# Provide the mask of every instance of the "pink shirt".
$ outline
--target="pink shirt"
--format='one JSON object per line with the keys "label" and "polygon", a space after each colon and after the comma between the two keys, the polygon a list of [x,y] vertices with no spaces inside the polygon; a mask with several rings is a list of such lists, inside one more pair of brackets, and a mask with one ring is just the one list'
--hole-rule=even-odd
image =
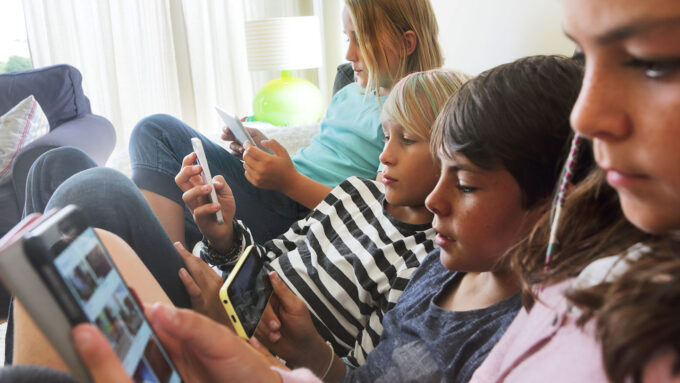
{"label": "pink shirt", "polygon": [[594,323],[590,322],[583,328],[577,326],[576,321],[579,315],[575,310],[571,310],[563,292],[573,284],[575,279],[570,279],[544,289],[538,297],[543,301],[537,301],[530,312],[522,309],[507,331],[472,377],[471,382],[481,383],[500,382],[547,382],[555,383],[588,382],[608,382],[602,363],[600,346],[593,335]]}
{"label": "pink shirt", "polygon": [[283,383],[323,383],[323,381],[318,378],[309,370],[304,368],[300,368],[289,371],[280,368],[272,367],[272,369],[276,371],[281,375]]}

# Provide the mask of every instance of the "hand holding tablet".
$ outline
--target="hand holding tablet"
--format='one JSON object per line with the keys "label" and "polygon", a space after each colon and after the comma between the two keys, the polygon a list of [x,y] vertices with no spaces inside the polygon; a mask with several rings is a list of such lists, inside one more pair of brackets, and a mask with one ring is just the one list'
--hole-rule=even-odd
{"label": "hand holding tablet", "polygon": [[243,146],[245,142],[249,142],[253,145],[270,154],[274,154],[270,149],[266,148],[260,144],[255,141],[248,132],[239,119],[224,110],[218,106],[214,107],[222,119],[229,128],[238,143]]}

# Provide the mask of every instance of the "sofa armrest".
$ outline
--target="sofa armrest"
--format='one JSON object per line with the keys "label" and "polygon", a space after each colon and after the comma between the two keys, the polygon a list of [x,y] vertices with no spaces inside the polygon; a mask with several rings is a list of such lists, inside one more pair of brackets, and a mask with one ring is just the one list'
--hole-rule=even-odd
{"label": "sofa armrest", "polygon": [[23,206],[25,198],[25,187],[28,173],[35,160],[42,154],[51,149],[64,146],[71,146],[80,149],[86,153],[98,164],[103,166],[113,150],[116,138],[113,126],[106,118],[92,114],[85,114],[66,122],[53,129],[47,134],[37,139],[22,149],[15,159],[12,170],[12,177],[19,206]]}

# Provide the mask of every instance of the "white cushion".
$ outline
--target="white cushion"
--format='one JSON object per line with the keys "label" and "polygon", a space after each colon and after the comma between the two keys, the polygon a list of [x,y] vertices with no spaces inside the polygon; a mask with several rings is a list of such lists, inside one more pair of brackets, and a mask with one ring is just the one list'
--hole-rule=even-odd
{"label": "white cushion", "polygon": [[12,165],[16,156],[21,149],[37,138],[45,134],[49,131],[49,124],[40,106],[32,94],[0,117],[0,185],[11,180]]}
{"label": "white cushion", "polygon": [[[309,145],[312,137],[320,131],[320,123],[305,125],[279,127],[266,122],[254,121],[247,121],[243,123],[246,128],[255,128],[259,130],[269,139],[276,139],[288,152],[292,156],[300,149]],[[222,131],[212,130],[208,133],[203,132],[214,142],[219,144],[228,151],[230,151],[229,146],[232,141],[225,141],[220,138]]]}

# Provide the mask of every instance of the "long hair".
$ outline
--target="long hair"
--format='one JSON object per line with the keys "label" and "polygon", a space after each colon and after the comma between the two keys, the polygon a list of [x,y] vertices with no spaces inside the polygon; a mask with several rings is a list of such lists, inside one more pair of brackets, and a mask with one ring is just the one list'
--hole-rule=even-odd
{"label": "long hair", "polygon": [[[380,71],[386,71],[387,53],[390,49],[396,52],[402,57],[396,75],[390,74],[391,84],[395,84],[401,78],[410,73],[424,71],[441,67],[443,63],[443,58],[438,41],[438,24],[429,0],[344,0],[356,30],[359,48],[368,70],[367,92],[376,91],[380,88]],[[403,42],[403,33],[410,30],[416,34],[417,40],[415,51],[411,55],[406,54],[407,50]]]}
{"label": "long hair", "polygon": [[596,324],[596,335],[602,344],[603,362],[608,377],[614,383],[622,383],[631,379],[636,383],[641,382],[644,367],[660,352],[670,352],[675,355],[671,373],[675,375],[680,373],[680,245],[677,239],[660,238],[641,246],[637,246],[638,260],[624,259],[620,262],[629,262],[628,270],[621,275],[591,288],[569,292],[567,297],[583,311],[579,323],[594,319]]}
{"label": "long hair", "polygon": [[429,143],[432,126],[447,100],[468,80],[469,76],[449,70],[435,69],[424,72],[412,73],[401,79],[393,88],[383,106],[381,117],[382,121],[391,120],[425,141]]}
{"label": "long hair", "polygon": [[550,285],[577,276],[590,262],[603,257],[619,254],[636,243],[649,240],[652,236],[643,232],[627,221],[620,208],[618,194],[606,182],[604,172],[597,168],[591,159],[582,160],[580,173],[588,173],[572,189],[567,195],[557,235],[560,243],[555,249],[549,265],[545,266],[545,255],[549,242],[550,226],[550,216],[549,212],[541,217],[526,240],[519,244],[512,254],[513,268],[519,272],[522,278],[523,304],[528,309],[532,309],[536,296],[536,287],[540,285]]}

